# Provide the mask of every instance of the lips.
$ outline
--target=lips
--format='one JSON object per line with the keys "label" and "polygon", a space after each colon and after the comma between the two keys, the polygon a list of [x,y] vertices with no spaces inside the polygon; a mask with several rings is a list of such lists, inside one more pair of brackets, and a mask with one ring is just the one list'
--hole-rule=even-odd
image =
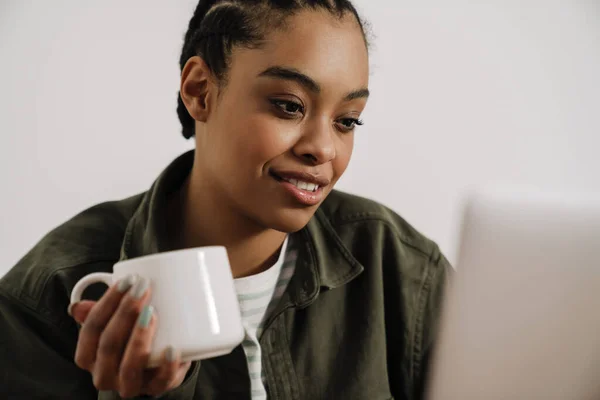
{"label": "lips", "polygon": [[318,205],[324,196],[322,189],[330,184],[330,180],[320,176],[302,172],[294,171],[285,171],[271,170],[270,175],[276,180],[300,203],[304,205],[311,206]]}
{"label": "lips", "polygon": [[270,170],[271,174],[277,179],[286,181],[291,183],[297,186],[301,189],[306,190],[313,191],[314,187],[324,187],[330,185],[330,180],[326,178],[321,176],[303,172],[297,171],[288,171]]}
{"label": "lips", "polygon": [[292,184],[298,188],[302,190],[305,190],[311,192],[316,192],[319,188],[320,186],[316,184],[295,179],[289,179],[283,178],[281,179]]}

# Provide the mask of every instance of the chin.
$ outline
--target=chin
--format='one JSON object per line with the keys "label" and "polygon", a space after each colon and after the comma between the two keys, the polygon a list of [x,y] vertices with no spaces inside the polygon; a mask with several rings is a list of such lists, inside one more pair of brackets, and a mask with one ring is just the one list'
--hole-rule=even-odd
{"label": "chin", "polygon": [[276,210],[269,215],[262,218],[265,225],[272,229],[282,232],[289,233],[293,233],[302,229],[306,226],[317,210],[318,206],[302,209],[286,209]]}

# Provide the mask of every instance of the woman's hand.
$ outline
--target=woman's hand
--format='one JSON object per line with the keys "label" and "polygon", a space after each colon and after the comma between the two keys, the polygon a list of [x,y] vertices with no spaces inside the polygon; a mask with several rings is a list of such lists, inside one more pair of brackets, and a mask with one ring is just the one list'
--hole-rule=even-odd
{"label": "woman's hand", "polygon": [[92,374],[95,387],[99,390],[115,390],[124,398],[145,395],[157,396],[179,386],[183,382],[191,363],[181,363],[176,350],[170,347],[163,356],[163,363],[158,367],[149,370],[146,366],[149,358],[153,336],[156,328],[156,317],[151,306],[146,305],[150,296],[149,281],[144,278],[135,279],[131,276],[110,287],[98,302],[88,301],[81,301],[70,306],[69,312],[78,323],[82,324],[75,354],[75,364]]}

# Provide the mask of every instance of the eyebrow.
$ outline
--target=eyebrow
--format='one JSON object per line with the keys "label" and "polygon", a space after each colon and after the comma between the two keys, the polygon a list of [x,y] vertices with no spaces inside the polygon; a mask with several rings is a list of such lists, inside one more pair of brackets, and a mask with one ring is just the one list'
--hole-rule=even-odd
{"label": "eyebrow", "polygon": [[[268,77],[296,82],[306,88],[310,91],[317,94],[321,93],[321,87],[314,79],[294,68],[278,66],[274,66],[268,68],[257,76],[262,77]],[[366,88],[362,88],[349,93],[344,97],[344,101],[349,101],[361,98],[367,98],[369,95],[369,90]]]}

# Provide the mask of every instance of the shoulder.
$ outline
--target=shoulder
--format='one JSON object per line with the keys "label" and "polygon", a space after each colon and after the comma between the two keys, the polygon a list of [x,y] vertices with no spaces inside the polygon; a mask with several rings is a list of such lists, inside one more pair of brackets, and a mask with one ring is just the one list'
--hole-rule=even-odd
{"label": "shoulder", "polygon": [[406,220],[387,206],[373,200],[343,192],[334,190],[322,205],[320,209],[320,215],[327,220],[338,234],[346,237],[346,231],[351,230],[365,240],[382,246],[393,241],[394,245],[403,247],[409,252],[422,255],[424,257],[437,256],[439,249],[435,243],[415,228]]}
{"label": "shoulder", "polygon": [[[360,295],[366,298],[371,294],[375,299],[383,293],[386,331],[393,337],[408,337],[407,347],[400,349],[391,344],[388,349],[392,357],[397,357],[392,364],[402,370],[408,371],[416,392],[420,391],[424,382],[429,355],[436,337],[444,295],[453,270],[435,242],[426,237],[390,208],[372,200],[337,191],[330,194],[319,210],[319,216],[325,224],[335,231],[346,248],[363,268],[362,279],[358,286],[363,291]],[[364,294],[365,282],[369,282],[370,292]],[[398,387],[398,392],[405,389]]]}
{"label": "shoulder", "polygon": [[366,198],[334,190],[319,209],[318,217],[335,232],[346,249],[363,267],[367,275],[387,280],[389,286],[390,281],[398,282],[399,288],[406,285],[410,286],[409,292],[418,292],[422,295],[437,291],[445,285],[454,270],[435,242],[420,232],[406,220],[387,206]]}
{"label": "shoulder", "polygon": [[59,264],[58,268],[96,261],[101,259],[118,257],[124,233],[129,221],[140,203],[142,195],[138,195],[123,200],[106,202],[91,207],[79,213],[44,236],[41,241],[37,243],[32,252],[40,256],[46,256],[48,260]]}
{"label": "shoulder", "polygon": [[[67,288],[82,276],[113,265],[119,258],[124,234],[130,219],[139,205],[143,195],[137,195],[126,199],[102,203],[89,208],[79,213],[64,223],[49,232],[0,279],[0,292],[9,297],[33,309],[43,308],[43,304],[56,295],[56,291],[68,292]],[[47,293],[51,288],[54,293]]]}
{"label": "shoulder", "polygon": [[49,249],[54,249],[53,255],[57,257],[60,264],[66,266],[90,262],[101,259],[118,257],[120,250],[125,229],[140,203],[142,195],[138,195],[123,200],[106,202],[91,207],[79,213],[47,234],[36,246],[33,250],[38,250],[48,256]]}

